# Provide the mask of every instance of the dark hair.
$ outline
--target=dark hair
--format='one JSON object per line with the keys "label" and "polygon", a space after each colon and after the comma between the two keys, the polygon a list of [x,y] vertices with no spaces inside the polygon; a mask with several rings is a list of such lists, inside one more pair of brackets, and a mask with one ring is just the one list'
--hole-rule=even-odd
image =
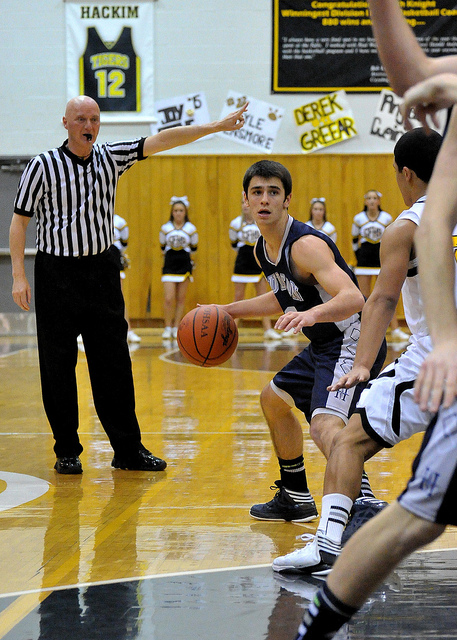
{"label": "dark hair", "polygon": [[315,204],[322,204],[324,208],[324,214],[323,219],[325,223],[327,221],[326,210],[326,203],[321,200],[315,200],[313,203],[312,201],[310,206],[309,213],[309,221],[312,221],[312,210]]}
{"label": "dark hair", "polygon": [[[381,197],[376,189],[370,189],[367,191],[366,192],[364,197],[366,198],[369,193],[376,193],[379,199]],[[365,213],[368,209],[368,207],[365,203],[364,206],[363,211],[365,211]],[[382,210],[382,209],[379,203],[378,206],[378,211],[381,212]]]}
{"label": "dark hair", "polygon": [[278,178],[281,182],[284,188],[286,197],[292,192],[292,178],[288,169],[278,162],[267,160],[262,160],[251,165],[246,172],[243,179],[243,190],[247,195],[251,180],[255,177],[260,177],[266,179],[274,177]]}
{"label": "dark hair", "polygon": [[185,222],[187,222],[189,221],[188,212],[188,208],[185,203],[179,200],[174,202],[173,203],[171,206],[170,213],[170,217],[169,219],[172,223],[173,221],[173,209],[176,204],[181,204],[184,206],[185,210]]}
{"label": "dark hair", "polygon": [[415,172],[416,176],[425,183],[429,182],[431,178],[435,162],[437,158],[443,139],[441,135],[435,131],[427,132],[421,127],[405,132],[397,142],[394,149],[394,156],[399,172],[405,167]]}

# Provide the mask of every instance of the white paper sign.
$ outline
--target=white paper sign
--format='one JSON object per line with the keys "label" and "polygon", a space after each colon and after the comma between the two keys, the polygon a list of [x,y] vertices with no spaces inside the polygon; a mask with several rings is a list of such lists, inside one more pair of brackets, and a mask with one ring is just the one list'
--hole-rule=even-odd
{"label": "white paper sign", "polygon": [[[403,120],[400,111],[400,106],[403,100],[393,92],[385,89],[384,88],[381,92],[374,118],[371,125],[370,134],[383,139],[390,141],[394,143],[404,134],[406,130],[403,125]],[[411,120],[413,127],[420,126],[420,122],[416,120]]]}
{"label": "white paper sign", "polygon": [[277,106],[234,91],[229,91],[220,116],[220,120],[237,109],[247,102],[249,102],[248,110],[245,114],[245,123],[242,129],[229,132],[220,132],[218,135],[231,138],[235,142],[253,148],[260,152],[271,154],[278,131],[284,115],[284,109]]}
{"label": "white paper sign", "polygon": [[[197,92],[189,94],[160,100],[155,102],[155,114],[158,122],[151,125],[151,133],[155,134],[165,129],[181,126],[185,126],[195,124],[199,125],[210,122],[209,113],[206,98],[204,92]],[[212,136],[206,136],[207,139]]]}
{"label": "white paper sign", "polygon": [[354,117],[344,90],[340,90],[306,104],[294,110],[294,119],[299,131],[299,139],[302,152],[309,153],[342,142],[358,135],[355,125]]}

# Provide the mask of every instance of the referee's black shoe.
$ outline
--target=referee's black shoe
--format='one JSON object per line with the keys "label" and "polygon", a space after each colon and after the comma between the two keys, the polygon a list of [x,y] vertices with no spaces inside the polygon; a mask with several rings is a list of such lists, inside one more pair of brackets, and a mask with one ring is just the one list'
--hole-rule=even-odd
{"label": "referee's black shoe", "polygon": [[167,466],[166,461],[155,456],[147,450],[141,450],[135,455],[131,455],[124,457],[115,455],[111,463],[111,466],[118,469],[129,470],[152,471],[163,471]]}
{"label": "referee's black shoe", "polygon": [[60,474],[81,474],[83,470],[81,462],[78,456],[72,456],[70,457],[58,457],[54,466],[54,469]]}

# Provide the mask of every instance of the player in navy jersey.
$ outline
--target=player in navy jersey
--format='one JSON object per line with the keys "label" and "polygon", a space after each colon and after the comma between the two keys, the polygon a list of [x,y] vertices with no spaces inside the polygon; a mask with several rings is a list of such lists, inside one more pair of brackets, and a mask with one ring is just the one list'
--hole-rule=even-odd
{"label": "player in navy jersey", "polygon": [[[281,314],[274,328],[280,330],[302,331],[310,341],[309,345],[279,372],[261,393],[261,406],[269,426],[280,469],[281,479],[276,482],[277,493],[271,501],[251,507],[250,515],[259,520],[305,522],[317,518],[317,509],[308,487],[304,463],[302,427],[292,410],[293,405],[303,412],[310,425],[311,437],[325,456],[329,455],[331,443],[336,433],[345,425],[359,397],[360,387],[331,394],[326,388],[352,365],[360,328],[360,312],[365,301],[356,284],[355,277],[332,241],[328,236],[293,218],[288,213],[292,188],[290,172],[280,163],[264,160],[253,164],[245,174],[243,184],[245,199],[262,234],[256,245],[255,255],[273,291],[257,297],[224,305],[224,309],[235,318]],[[372,370],[373,376],[379,372],[385,358],[385,343]]]}
{"label": "player in navy jersey", "polygon": [[245,106],[220,121],[207,124],[173,128],[148,137],[121,142],[96,144],[100,123],[99,105],[89,96],[80,96],[68,102],[63,120],[69,138],[61,146],[36,156],[28,164],[20,180],[10,230],[10,243],[13,277],[13,298],[22,310],[29,311],[32,293],[24,270],[24,251],[27,226],[33,214],[37,220],[37,254],[35,262],[35,301],[40,372],[44,407],[55,439],[56,472],[66,474],[82,473],[80,455],[83,450],[78,433],[79,420],[76,377],[77,335],[82,334],[90,376],[96,411],[114,449],[113,468],[156,471],[165,469],[166,462],[150,453],[143,445],[135,408],[134,388],[118,262],[111,248],[114,240],[113,218],[116,188],[120,176],[134,164],[150,155],[191,142],[211,133],[236,130],[243,126]]}
{"label": "player in navy jersey", "polygon": [[[232,246],[237,252],[234,268],[234,272],[231,278],[235,288],[234,297],[235,301],[244,299],[247,284],[251,282],[254,286],[258,296],[268,291],[268,286],[263,273],[254,256],[254,247],[260,234],[260,232],[251,215],[249,208],[244,201],[244,197],[242,195],[241,214],[231,221],[229,229],[229,236]],[[270,318],[264,317],[262,321],[264,332],[264,339],[269,340],[277,340],[282,338],[283,334],[272,329]]]}

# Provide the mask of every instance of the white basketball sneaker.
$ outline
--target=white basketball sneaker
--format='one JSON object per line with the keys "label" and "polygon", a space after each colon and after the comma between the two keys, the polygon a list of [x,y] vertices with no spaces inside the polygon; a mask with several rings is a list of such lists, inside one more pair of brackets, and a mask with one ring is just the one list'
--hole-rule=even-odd
{"label": "white basketball sneaker", "polygon": [[304,540],[311,540],[302,548],[294,551],[284,556],[280,556],[273,561],[272,567],[274,571],[281,572],[285,572],[300,573],[317,576],[324,576],[329,574],[335,561],[341,550],[340,546],[326,539],[321,541],[325,546],[325,550],[319,546],[319,542],[318,535],[312,536],[308,533],[300,537]]}

